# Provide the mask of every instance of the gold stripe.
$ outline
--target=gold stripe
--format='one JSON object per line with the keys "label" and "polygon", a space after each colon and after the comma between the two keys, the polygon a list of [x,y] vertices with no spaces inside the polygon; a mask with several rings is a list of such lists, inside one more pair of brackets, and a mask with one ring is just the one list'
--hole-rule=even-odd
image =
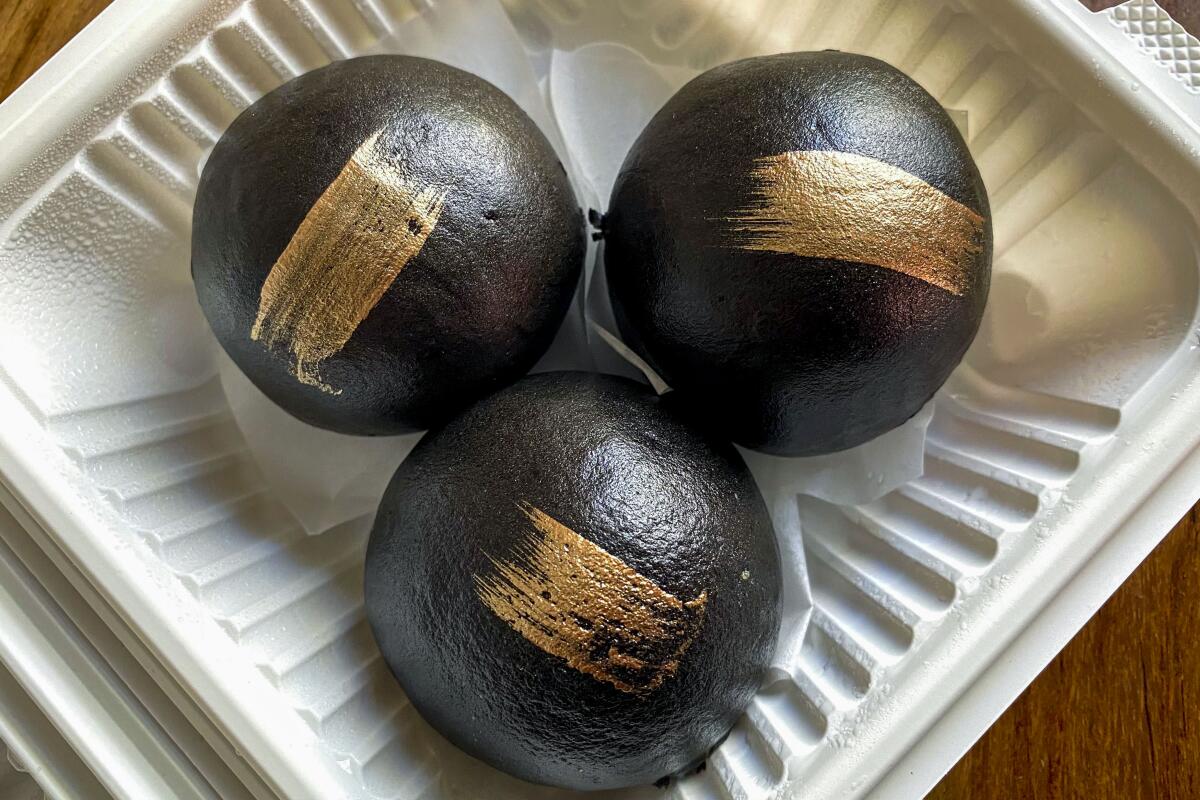
{"label": "gold stripe", "polygon": [[677,671],[680,658],[696,639],[704,620],[707,592],[686,603],[667,592],[610,553],[528,503],[517,504],[533,525],[530,535],[514,549],[515,561],[501,561],[489,556],[496,570],[491,576],[475,576],[476,594],[492,612],[544,652],[565,660],[570,667],[629,694],[652,692]]}
{"label": "gold stripe", "polygon": [[757,159],[750,175],[756,183],[755,202],[725,219],[733,224],[731,245],[743,250],[765,251],[870,264],[915,277],[959,296],[969,287],[972,258],[982,250],[984,218],[922,180],[894,166],[869,157],[836,151],[792,151]]}
{"label": "gold stripe", "polygon": [[293,374],[302,383],[332,394],[341,394],[319,378],[320,363],[340,350],[382,297],[402,269],[419,252],[437,224],[447,192],[437,187],[418,188],[400,169],[377,152],[378,132],[364,141],[305,216],[263,283],[257,316],[251,332],[251,340],[262,341],[269,347],[286,346],[294,358]]}

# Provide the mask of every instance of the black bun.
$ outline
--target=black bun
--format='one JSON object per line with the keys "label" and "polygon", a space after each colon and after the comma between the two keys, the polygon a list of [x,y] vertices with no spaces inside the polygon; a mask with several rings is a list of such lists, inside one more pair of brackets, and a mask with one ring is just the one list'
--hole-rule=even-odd
{"label": "black bun", "polygon": [[752,58],[712,69],[687,84],[654,117],[631,149],[616,181],[605,223],[605,266],[616,318],[624,337],[714,429],[746,446],[781,455],[813,455],[852,447],[903,423],[928,401],[960,361],[980,325],[990,281],[991,227],[987,193],[962,137],[939,104],[910,78],[880,60],[827,50]]}
{"label": "black bun", "polygon": [[573,296],[585,251],[585,224],[563,167],[544,135],[507,95],[480,78],[438,62],[403,56],[376,56],[337,62],[292,80],[257,101],[236,119],[212,151],[199,184],[193,219],[192,271],[200,303],[218,340],[244,373],[278,405],[310,424],[348,433],[389,434],[425,428],[525,373],[549,346]]}
{"label": "black bun", "polygon": [[529,781],[578,789],[614,788],[648,783],[696,764],[724,736],[757,690],[774,647],[780,612],[780,562],[768,512],[751,476],[734,446],[698,433],[646,388],[624,378],[582,373],[548,373],[530,376],[480,402],[422,440],[399,468],[382,502],[366,554],[365,589],[367,616],[386,661],[423,717],[455,744],[481,760]]}

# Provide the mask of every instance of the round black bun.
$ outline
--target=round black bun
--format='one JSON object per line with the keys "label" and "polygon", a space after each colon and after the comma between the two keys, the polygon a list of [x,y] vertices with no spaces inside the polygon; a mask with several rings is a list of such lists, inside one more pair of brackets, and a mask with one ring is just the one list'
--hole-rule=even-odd
{"label": "round black bun", "polygon": [[564,169],[544,135],[507,95],[478,77],[432,60],[399,56],[373,56],[337,62],[294,79],[259,99],[236,119],[212,151],[201,176],[193,216],[192,271],[200,304],[220,343],[243,372],[273,401],[304,422],[345,433],[390,434],[427,428],[525,373],[548,348],[571,302],[585,251],[585,225]]}
{"label": "round black bun", "polygon": [[853,447],[905,422],[931,398],[963,356],[980,324],[990,281],[992,238],[987,194],[963,138],[940,105],[915,82],[883,61],[829,50],[740,60],[705,72],[686,85],[658,112],[634,144],[619,173],[604,222],[606,272],[614,311],[623,335],[712,429],[748,447],[779,455],[814,455]]}
{"label": "round black bun", "polygon": [[752,698],[767,668],[779,626],[780,562],[770,518],[755,483],[734,446],[698,433],[651,391],[624,378],[584,373],[543,373],[526,378],[478,403],[423,439],[398,469],[383,499],[367,550],[365,574],[366,614],[386,661],[423,717],[468,754],[528,781],[575,789],[601,789],[647,784],[695,765],[720,741]]}

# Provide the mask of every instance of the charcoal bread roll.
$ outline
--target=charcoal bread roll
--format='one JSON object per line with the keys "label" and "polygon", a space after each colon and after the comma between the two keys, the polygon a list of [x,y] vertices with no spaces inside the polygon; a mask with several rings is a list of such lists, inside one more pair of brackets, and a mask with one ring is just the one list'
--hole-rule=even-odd
{"label": "charcoal bread roll", "polygon": [[631,148],[619,172],[603,222],[605,274],[620,333],[712,430],[752,449],[780,455],[815,455],[853,447],[905,422],[930,399],[965,354],[981,322],[990,282],[992,237],[987,193],[964,140],[942,107],[913,80],[884,62],[860,55],[828,51],[754,57],[711,69],[685,85],[653,118]]}

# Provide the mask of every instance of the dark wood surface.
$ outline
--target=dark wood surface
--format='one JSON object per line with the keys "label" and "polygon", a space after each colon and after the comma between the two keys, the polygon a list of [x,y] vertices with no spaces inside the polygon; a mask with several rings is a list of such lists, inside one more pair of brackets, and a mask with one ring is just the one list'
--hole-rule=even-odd
{"label": "dark wood surface", "polygon": [[[1200,798],[1200,504],[1170,534],[1142,566],[929,796],[938,800],[1195,800]],[[11,92],[103,8],[110,0],[0,0],[0,100]],[[1182,22],[1200,24],[1200,3],[1195,0],[1164,0]]]}
{"label": "dark wood surface", "polygon": [[112,1],[110,0],[0,0],[0,100],[6,97]]}
{"label": "dark wood surface", "polygon": [[1177,526],[1097,614],[943,780],[929,797],[941,800],[1200,800],[1200,503]]}

